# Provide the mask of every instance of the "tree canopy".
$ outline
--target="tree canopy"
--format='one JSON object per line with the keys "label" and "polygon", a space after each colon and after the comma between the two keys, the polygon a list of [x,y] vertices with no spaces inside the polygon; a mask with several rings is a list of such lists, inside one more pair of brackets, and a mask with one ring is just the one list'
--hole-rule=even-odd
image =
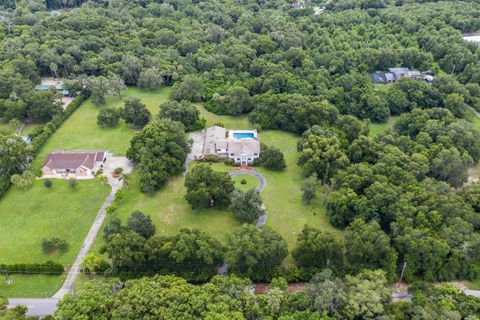
{"label": "tree canopy", "polygon": [[169,120],[158,120],[147,125],[132,138],[130,147],[127,151],[127,157],[136,163],[141,176],[140,179],[141,191],[148,193],[152,193],[164,185],[169,177],[182,171],[186,157],[191,148],[186,139],[184,129],[180,123]]}

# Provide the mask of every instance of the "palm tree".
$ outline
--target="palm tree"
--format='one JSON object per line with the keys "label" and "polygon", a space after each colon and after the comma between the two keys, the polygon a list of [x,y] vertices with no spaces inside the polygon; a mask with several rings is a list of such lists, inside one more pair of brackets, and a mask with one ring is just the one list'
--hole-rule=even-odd
{"label": "palm tree", "polygon": [[56,78],[54,79],[58,79],[58,75],[57,70],[58,72],[58,68],[57,64],[56,64],[52,62],[50,65],[50,69],[52,72],[52,76],[53,76]]}

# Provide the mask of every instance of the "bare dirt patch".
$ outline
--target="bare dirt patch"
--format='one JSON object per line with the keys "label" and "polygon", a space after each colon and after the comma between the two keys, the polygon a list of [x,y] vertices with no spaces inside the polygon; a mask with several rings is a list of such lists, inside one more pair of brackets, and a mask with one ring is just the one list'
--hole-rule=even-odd
{"label": "bare dirt patch", "polygon": [[478,166],[473,166],[468,168],[468,179],[466,185],[468,185],[479,181],[479,177]]}

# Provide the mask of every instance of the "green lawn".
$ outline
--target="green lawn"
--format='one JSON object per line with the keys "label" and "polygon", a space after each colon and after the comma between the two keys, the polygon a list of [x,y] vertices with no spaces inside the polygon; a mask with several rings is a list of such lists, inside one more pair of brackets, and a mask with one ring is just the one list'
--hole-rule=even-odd
{"label": "green lawn", "polygon": [[[80,248],[97,213],[109,192],[109,187],[102,184],[98,181],[92,180],[79,182],[75,189],[71,189],[66,180],[53,180],[53,185],[49,190],[43,186],[43,180],[36,180],[28,190],[22,191],[13,186],[0,201],[0,252],[0,263],[25,263],[42,262],[49,259],[61,263],[67,267],[71,265]],[[49,255],[42,252],[41,247],[41,239],[54,236],[58,236],[68,241],[69,248],[66,253]]]}
{"label": "green lawn", "polygon": [[[261,168],[256,169],[266,177],[267,185],[262,194],[268,213],[267,225],[282,234],[292,250],[295,244],[297,235],[306,223],[332,232],[341,236],[341,232],[334,229],[329,223],[320,197],[310,205],[304,205],[301,200],[301,183],[303,179],[302,170],[296,165],[297,157],[296,147],[298,136],[280,131],[264,131],[259,134],[261,140],[267,144],[279,147],[284,153],[286,157],[287,167],[284,171],[276,172]],[[119,217],[124,221],[133,210],[139,210],[151,216],[159,232],[170,234],[176,232],[182,227],[197,228],[205,230],[220,240],[224,239],[231,229],[239,225],[229,210],[204,210],[196,212],[191,209],[185,199],[184,176],[180,175],[172,178],[164,188],[152,196],[142,194],[139,190],[137,173],[131,174],[131,181],[125,197],[120,203],[119,208],[113,215]],[[212,165],[216,170],[229,171],[236,168],[217,163]],[[100,235],[96,240],[93,250],[98,251],[102,244],[102,239]],[[254,186],[258,183],[249,177],[247,185]],[[237,186],[241,186],[240,177],[235,179]],[[291,257],[286,262],[291,263]],[[232,128],[239,127],[232,124]]]}
{"label": "green lawn", "polygon": [[[51,189],[46,189],[43,185],[43,180],[38,180],[33,183],[32,187],[25,191],[12,187],[0,202],[0,256],[0,263],[31,263],[51,260],[61,263],[66,267],[70,267],[79,251],[98,211],[109,192],[109,187],[93,180],[79,182],[75,189],[70,188],[67,181],[61,180],[54,180]],[[44,297],[52,295],[61,287],[65,276],[29,275],[13,275],[14,283],[8,286],[1,278],[0,285],[0,295],[5,295],[11,297]],[[43,253],[41,249],[41,239],[54,236],[58,236],[68,241],[69,247],[65,253],[49,254]]]}
{"label": "green lawn", "polygon": [[480,278],[478,279],[476,279],[472,281],[468,281],[466,282],[468,289],[473,290],[480,290]]}
{"label": "green lawn", "polygon": [[122,120],[116,127],[110,128],[102,128],[96,124],[98,111],[106,107],[122,107],[126,97],[134,96],[140,98],[147,106],[154,117],[158,114],[160,105],[168,100],[170,88],[164,88],[156,91],[148,90],[141,90],[137,88],[128,88],[120,98],[116,96],[107,98],[107,102],[105,106],[94,106],[90,99],[85,102],[55,133],[44,146],[37,159],[34,164],[36,168],[41,167],[46,154],[53,151],[61,149],[70,150],[91,150],[98,149],[107,150],[116,154],[125,154],[135,130],[129,127]]}
{"label": "green lawn", "polygon": [[[96,181],[80,181],[75,191],[69,188],[66,181],[53,180],[54,186],[49,190],[44,188],[41,181],[36,181],[32,187],[25,192],[12,187],[0,202],[0,263],[29,262],[40,262],[50,259],[61,263],[68,267],[72,264],[99,209],[109,192],[109,188]],[[122,122],[116,128],[101,128],[96,123],[96,118],[100,109],[107,106],[122,107],[124,98],[130,96],[139,96],[155,117],[158,113],[160,104],[167,101],[170,88],[152,91],[130,88],[119,97],[108,97],[106,106],[96,107],[88,100],[70,117],[48,141],[34,162],[34,168],[40,168],[47,153],[59,149],[104,149],[120,154],[124,154],[135,131]],[[7,286],[3,281],[0,286],[0,293],[11,297],[18,296],[44,297],[55,293],[62,284],[64,276],[14,275],[14,284]],[[58,235],[67,240],[70,246],[65,254],[47,255],[41,251],[40,243],[43,238]],[[27,133],[37,125],[27,125],[22,133]],[[1,123],[0,128],[8,128],[8,124]]]}
{"label": "green lawn", "polygon": [[[289,133],[278,131],[263,131],[258,134],[262,142],[267,144],[276,146],[284,153],[287,166],[285,170],[279,172],[266,169],[260,166],[254,169],[264,175],[267,181],[265,190],[261,194],[262,198],[267,209],[267,225],[282,234],[289,245],[290,250],[295,246],[297,236],[305,224],[317,227],[323,230],[331,232],[341,236],[341,232],[333,228],[330,224],[325,214],[325,209],[322,203],[322,198],[320,192],[317,198],[312,204],[308,205],[303,204],[301,197],[301,184],[304,178],[302,170],[296,163],[298,158],[298,154],[296,148],[298,137]],[[217,170],[234,170],[236,169],[220,163],[214,165]]]}
{"label": "green lawn", "polygon": [[471,109],[467,109],[466,118],[467,120],[471,122],[479,129],[480,129],[480,118],[476,116],[473,110]]}
{"label": "green lawn", "polygon": [[[257,187],[259,183],[257,178],[253,176],[247,175],[239,175],[232,178],[234,182],[236,188],[242,190],[242,191],[246,191],[250,189],[255,188]],[[242,184],[241,182],[242,180],[246,180],[246,184]]]}
{"label": "green lawn", "polygon": [[369,128],[369,135],[370,137],[374,137],[388,130],[388,129],[393,128],[393,126],[399,117],[400,116],[390,116],[386,123],[370,123]]}
{"label": "green lawn", "polygon": [[61,287],[65,279],[66,275],[12,275],[13,283],[7,285],[3,278],[0,280],[0,295],[12,298],[22,297],[39,298],[49,297],[55,294]]}
{"label": "green lawn", "polygon": [[220,116],[212,113],[208,111],[200,104],[196,104],[196,106],[200,111],[201,116],[207,120],[207,127],[212,126],[217,123],[221,123],[228,129],[251,129],[252,127],[248,119],[248,115],[232,116]]}
{"label": "green lawn", "polygon": [[[36,123],[32,123],[34,124],[26,124],[23,128],[22,132],[20,133],[23,135],[27,135],[35,128],[46,124]],[[10,128],[11,129],[8,123],[4,119],[0,119],[0,132],[3,131],[10,132]],[[21,125],[16,128],[19,129]]]}

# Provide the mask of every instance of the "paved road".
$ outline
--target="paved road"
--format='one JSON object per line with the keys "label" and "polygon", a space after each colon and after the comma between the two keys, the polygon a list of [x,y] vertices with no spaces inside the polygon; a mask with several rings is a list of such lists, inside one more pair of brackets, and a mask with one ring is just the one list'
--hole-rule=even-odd
{"label": "paved road", "polygon": [[188,137],[191,142],[191,150],[189,154],[187,156],[185,162],[185,170],[184,174],[185,176],[188,170],[188,164],[196,158],[194,157],[203,153],[203,152],[205,141],[205,135],[207,135],[203,132],[197,132],[199,131],[195,132],[191,132]]}
{"label": "paved road", "polygon": [[259,181],[259,184],[256,189],[260,192],[261,192],[265,189],[266,185],[266,180],[264,176],[257,172],[252,170],[244,170],[240,169],[229,173],[230,176],[235,177],[233,176],[244,175],[248,175],[256,177]]}
{"label": "paved road", "polygon": [[[257,172],[252,170],[244,170],[240,169],[229,173],[230,176],[247,175],[253,176],[257,178],[259,181],[259,185],[255,188],[260,192],[261,192],[265,189],[266,185],[266,180],[264,176]],[[259,217],[256,224],[256,227],[259,228],[265,225],[267,220],[267,214],[266,209],[264,205],[262,205],[262,208],[264,212],[264,214]]]}
{"label": "paved road", "polygon": [[47,299],[23,298],[17,299],[9,299],[9,308],[20,305],[24,305],[28,307],[26,315],[31,316],[41,317],[53,314],[57,308],[58,299],[49,298]]}
{"label": "paved road", "polygon": [[26,305],[28,308],[27,315],[36,316],[46,316],[55,312],[57,303],[67,294],[71,293],[73,285],[79,273],[81,272],[80,267],[84,257],[90,249],[99,231],[106,216],[106,208],[110,206],[114,199],[116,191],[120,189],[123,182],[109,175],[108,176],[108,181],[112,188],[112,189],[99,211],[77,256],[74,263],[68,273],[65,281],[62,287],[52,298],[38,299],[25,298],[23,299],[9,299],[9,307],[12,307],[20,305]]}
{"label": "paved road", "polygon": [[[265,189],[266,185],[266,180],[264,176],[257,172],[252,170],[246,170],[240,169],[229,173],[230,176],[236,176],[244,174],[245,175],[255,176],[259,181],[259,185],[255,188],[260,192],[261,192]],[[265,225],[267,220],[267,215],[266,208],[262,203],[262,208],[264,212],[264,214],[259,217],[256,223],[256,228],[260,228]],[[218,269],[217,273],[220,275],[227,274],[228,272],[229,267],[227,263],[225,263]]]}
{"label": "paved road", "polygon": [[72,266],[62,287],[52,298],[55,299],[61,299],[67,294],[72,293],[72,287],[78,275],[81,271],[80,266],[83,260],[83,258],[89,251],[99,231],[106,216],[106,208],[110,206],[114,199],[116,191],[119,189],[118,185],[112,185],[112,189],[110,193],[100,209],[79,252]]}

